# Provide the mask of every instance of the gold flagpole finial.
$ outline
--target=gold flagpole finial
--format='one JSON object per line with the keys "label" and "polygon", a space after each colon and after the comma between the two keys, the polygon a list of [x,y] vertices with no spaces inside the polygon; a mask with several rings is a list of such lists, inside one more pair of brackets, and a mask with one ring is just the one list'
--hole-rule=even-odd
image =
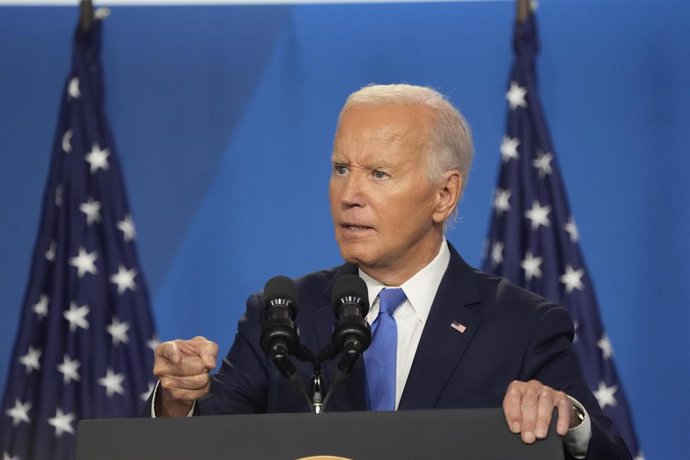
{"label": "gold flagpole finial", "polygon": [[516,0],[516,15],[518,23],[523,23],[532,15],[533,11],[533,0]]}

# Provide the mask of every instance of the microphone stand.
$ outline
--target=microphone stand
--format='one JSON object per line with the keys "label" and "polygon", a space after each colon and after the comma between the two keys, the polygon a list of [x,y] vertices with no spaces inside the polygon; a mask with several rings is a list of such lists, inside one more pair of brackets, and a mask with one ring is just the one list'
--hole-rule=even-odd
{"label": "microphone stand", "polygon": [[323,392],[323,380],[321,371],[323,363],[331,360],[337,356],[338,352],[332,345],[328,345],[316,355],[309,349],[301,345],[294,357],[303,362],[312,362],[313,372],[311,379],[312,389],[311,397],[309,394],[307,388],[299,378],[294,367],[287,354],[278,353],[272,354],[272,361],[280,373],[289,380],[297,391],[305,397],[311,412],[319,414],[325,411],[327,404],[334,393],[351,373],[354,364],[361,354],[360,347],[353,346],[350,350],[345,350],[336,370],[336,377],[324,397]]}

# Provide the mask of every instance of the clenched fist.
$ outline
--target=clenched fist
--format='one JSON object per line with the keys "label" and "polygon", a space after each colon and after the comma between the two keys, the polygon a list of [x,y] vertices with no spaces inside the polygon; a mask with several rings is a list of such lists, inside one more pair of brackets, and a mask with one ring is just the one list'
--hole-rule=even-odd
{"label": "clenched fist", "polygon": [[194,402],[208,393],[210,386],[209,372],[216,367],[218,348],[217,344],[199,336],[189,340],[175,340],[162,343],[156,348],[153,373],[160,381],[159,391],[154,402],[157,416],[186,416],[192,408]]}

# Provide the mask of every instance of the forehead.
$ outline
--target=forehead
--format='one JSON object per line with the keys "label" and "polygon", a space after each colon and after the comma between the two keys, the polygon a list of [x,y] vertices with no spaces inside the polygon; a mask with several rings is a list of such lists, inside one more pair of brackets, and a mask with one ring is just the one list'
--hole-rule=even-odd
{"label": "forehead", "polygon": [[431,111],[428,107],[417,105],[356,105],[348,108],[342,112],[334,140],[334,154],[341,153],[341,150],[355,147],[359,149],[388,147],[392,148],[401,147],[415,149],[423,147],[429,140],[431,121]]}

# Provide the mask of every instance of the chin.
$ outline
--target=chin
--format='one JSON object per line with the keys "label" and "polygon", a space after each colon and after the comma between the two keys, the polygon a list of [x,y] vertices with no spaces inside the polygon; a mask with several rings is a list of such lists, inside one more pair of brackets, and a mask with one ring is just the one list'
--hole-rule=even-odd
{"label": "chin", "polygon": [[353,264],[358,265],[366,265],[368,264],[366,259],[368,259],[367,255],[371,255],[371,251],[366,248],[360,245],[340,245],[340,250],[342,258],[346,261]]}

